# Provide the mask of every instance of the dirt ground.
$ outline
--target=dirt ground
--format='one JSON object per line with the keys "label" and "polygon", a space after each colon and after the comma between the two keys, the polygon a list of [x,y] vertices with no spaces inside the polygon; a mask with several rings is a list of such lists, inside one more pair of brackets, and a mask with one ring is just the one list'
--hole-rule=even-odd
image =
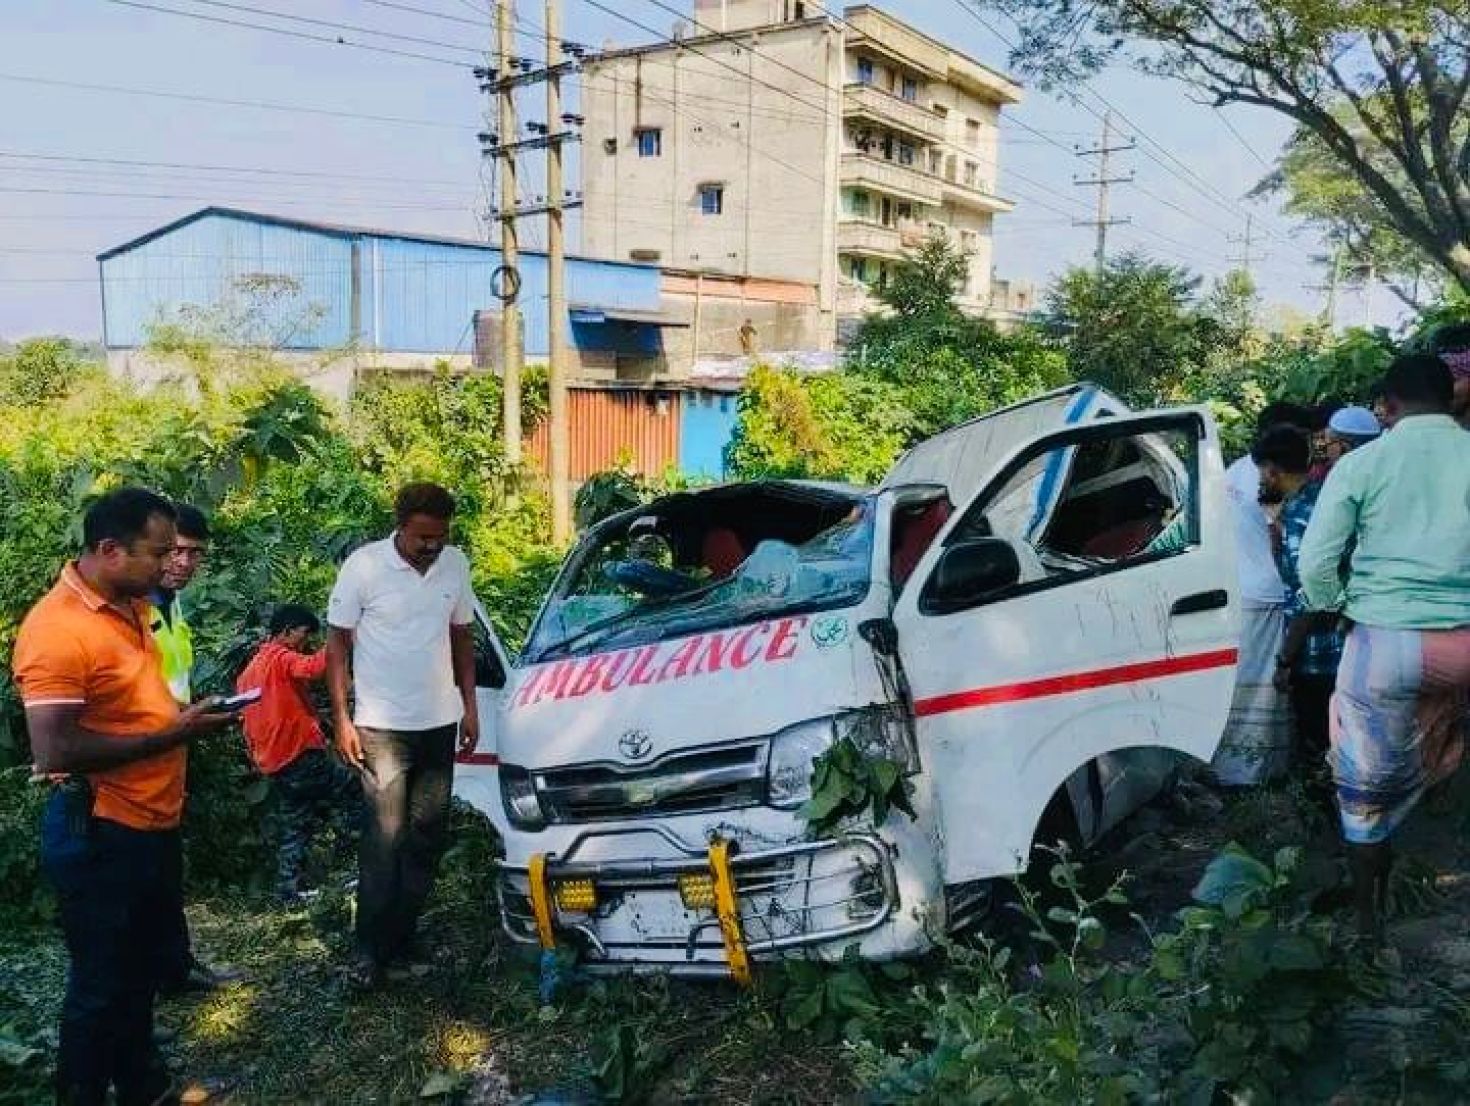
{"label": "dirt ground", "polygon": [[[611,1036],[624,1026],[662,1045],[664,1057],[624,1057],[631,1065],[657,1065],[657,1076],[627,1100],[669,1102],[804,1103],[860,1100],[840,1047],[787,1031],[773,1002],[719,985],[683,985],[657,979],[591,984],[550,1005],[540,1002],[536,964],[503,942],[487,902],[487,842],[465,829],[429,916],[433,956],[374,995],[356,996],[337,971],[346,954],[352,901],[346,893],[327,894],[307,911],[285,912],[253,897],[212,898],[190,907],[196,942],[205,958],[246,968],[248,981],[201,999],[168,1000],[159,1022],[177,1037],[168,1047],[180,1070],[225,1090],[218,1100],[241,1104],[459,1102],[488,1106],[596,1102],[595,1073]],[[1449,791],[1415,814],[1401,838],[1388,955],[1363,971],[1356,993],[1345,995],[1318,1101],[1347,1106],[1383,1103],[1434,1104],[1470,1101],[1470,1062],[1464,1044],[1470,1025],[1470,851],[1464,838],[1470,804],[1470,773],[1462,773]],[[1324,910],[1340,909],[1341,862],[1333,826],[1290,788],[1223,795],[1190,785],[1147,808],[1113,833],[1087,864],[1097,880],[1128,870],[1130,909],[1157,926],[1186,904],[1207,862],[1231,840],[1264,857],[1283,845],[1305,845]],[[52,930],[0,935],[0,1031],[45,1053],[53,1040],[66,959]],[[0,1076],[0,1103],[46,1101],[43,1059]],[[1118,946],[1119,957],[1138,952],[1142,937]]]}

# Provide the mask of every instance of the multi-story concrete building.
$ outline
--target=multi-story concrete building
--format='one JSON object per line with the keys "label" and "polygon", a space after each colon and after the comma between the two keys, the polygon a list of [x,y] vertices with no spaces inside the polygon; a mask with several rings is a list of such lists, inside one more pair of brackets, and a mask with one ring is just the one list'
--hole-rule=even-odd
{"label": "multi-story concrete building", "polygon": [[871,306],[871,291],[887,280],[892,264],[941,227],[968,253],[970,272],[962,294],[965,308],[981,314],[991,310],[992,219],[1014,206],[997,194],[998,130],[1002,107],[1020,100],[1018,83],[870,5],[848,7],[838,17],[802,0],[695,0],[693,21],[665,43],[599,53],[584,73],[583,250],[590,256],[688,269],[814,282],[827,337]]}

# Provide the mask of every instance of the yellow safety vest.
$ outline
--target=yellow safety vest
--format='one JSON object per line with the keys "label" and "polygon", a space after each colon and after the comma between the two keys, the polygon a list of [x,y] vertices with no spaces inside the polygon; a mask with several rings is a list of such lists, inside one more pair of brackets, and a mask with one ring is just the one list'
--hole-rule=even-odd
{"label": "yellow safety vest", "polygon": [[165,678],[171,692],[179,703],[188,704],[192,699],[191,676],[194,663],[194,654],[191,631],[184,619],[179,599],[176,594],[171,601],[168,620],[156,606],[151,607],[150,625],[160,657]]}

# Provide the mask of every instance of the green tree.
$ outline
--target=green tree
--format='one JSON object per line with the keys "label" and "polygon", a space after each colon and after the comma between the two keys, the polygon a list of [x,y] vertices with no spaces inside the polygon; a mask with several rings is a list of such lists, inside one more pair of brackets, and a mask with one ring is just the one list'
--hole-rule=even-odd
{"label": "green tree", "polygon": [[[1444,273],[1415,241],[1405,236],[1380,205],[1315,132],[1299,127],[1287,144],[1274,169],[1251,193],[1257,197],[1272,196],[1282,199],[1284,210],[1316,228],[1328,242],[1341,249],[1349,271],[1375,276],[1408,306],[1420,310],[1444,293]],[[1381,173],[1401,183],[1405,173],[1381,151],[1373,151]]]}
{"label": "green tree", "polygon": [[1210,341],[1222,339],[1222,330],[1194,304],[1201,279],[1182,268],[1155,262],[1140,254],[1130,253],[1111,258],[1101,272],[1077,266],[1058,278],[1046,295],[1046,325],[1066,346],[1068,367],[1075,378],[1089,380],[1113,391],[1131,403],[1147,404],[1182,394],[1184,382],[1202,366]]}
{"label": "green tree", "polygon": [[903,263],[880,295],[891,312],[867,316],[854,339],[846,363],[848,372],[886,386],[886,395],[896,396],[912,416],[905,421],[907,442],[912,443],[969,418],[1063,383],[1067,374],[1062,354],[1031,329],[1002,333],[991,322],[964,314],[956,302],[969,265],[963,253],[944,235],[935,235]]}
{"label": "green tree", "polygon": [[1470,130],[1463,121],[1470,87],[1470,7],[1459,0],[1001,0],[1000,7],[1019,21],[1023,37],[1012,62],[1046,84],[1072,87],[1111,62],[1123,60],[1143,71],[1183,81],[1218,105],[1239,104],[1273,110],[1312,134],[1381,211],[1384,221],[1462,288],[1470,289]]}
{"label": "green tree", "polygon": [[739,398],[739,419],[725,458],[731,473],[741,479],[786,478],[838,479],[863,484],[877,482],[892,464],[910,436],[912,417],[899,390],[884,382],[849,373],[810,377],[766,366],[757,366],[751,373]]}
{"label": "green tree", "polygon": [[877,290],[877,298],[901,319],[960,315],[956,301],[969,273],[969,258],[942,230],[929,235],[914,254],[906,257],[895,265],[886,284]]}

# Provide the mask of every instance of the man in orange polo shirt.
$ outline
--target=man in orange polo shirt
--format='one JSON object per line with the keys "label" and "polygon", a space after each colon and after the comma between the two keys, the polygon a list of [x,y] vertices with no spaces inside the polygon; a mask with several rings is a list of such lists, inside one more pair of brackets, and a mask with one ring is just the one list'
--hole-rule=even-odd
{"label": "man in orange polo shirt", "polygon": [[57,1103],[67,1106],[102,1106],[113,1086],[118,1106],[142,1106],[179,1101],[152,1039],[155,945],[166,932],[165,920],[181,860],[178,827],[183,803],[188,741],[228,724],[231,716],[209,712],[209,703],[182,709],[169,691],[148,626],[146,597],[157,586],[174,539],[174,510],[167,500],[143,489],[125,488],[106,495],[91,506],[84,519],[84,552],[26,616],[15,645],[13,663],[38,773],[67,776],[47,803],[42,825],[42,866],[57,892],[70,965],[62,1016],[56,1080]]}

